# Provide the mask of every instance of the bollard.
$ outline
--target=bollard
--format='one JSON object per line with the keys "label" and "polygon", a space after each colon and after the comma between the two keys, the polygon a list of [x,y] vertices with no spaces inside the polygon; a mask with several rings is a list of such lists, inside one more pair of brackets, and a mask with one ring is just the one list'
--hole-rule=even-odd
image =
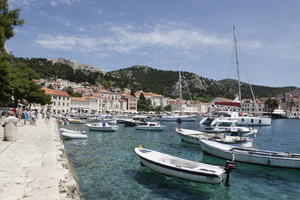
{"label": "bollard", "polygon": [[14,116],[10,116],[4,119],[4,140],[7,141],[15,141],[17,137],[17,123],[18,119]]}

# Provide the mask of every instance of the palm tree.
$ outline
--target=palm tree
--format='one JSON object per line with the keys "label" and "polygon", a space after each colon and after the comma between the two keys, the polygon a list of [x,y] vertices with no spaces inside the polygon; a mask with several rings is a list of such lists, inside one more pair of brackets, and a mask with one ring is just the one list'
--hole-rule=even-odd
{"label": "palm tree", "polygon": [[265,102],[265,107],[267,108],[267,112],[270,112],[275,111],[273,110],[277,108],[279,104],[278,103],[275,99],[268,98]]}

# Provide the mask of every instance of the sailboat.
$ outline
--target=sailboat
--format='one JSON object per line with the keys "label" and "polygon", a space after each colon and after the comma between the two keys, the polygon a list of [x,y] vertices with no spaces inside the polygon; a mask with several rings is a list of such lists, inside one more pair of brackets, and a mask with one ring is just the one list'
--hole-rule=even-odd
{"label": "sailboat", "polygon": [[[258,126],[271,125],[271,118],[267,117],[253,116],[249,116],[245,115],[241,116],[238,112],[228,112],[226,113],[230,115],[230,117],[222,117],[222,119],[233,120],[237,121],[235,125],[242,126]],[[237,48],[236,29],[234,25],[233,25],[234,45],[235,55],[236,65],[238,80],[238,87],[239,91],[238,92],[238,97],[232,102],[224,102],[214,103],[217,105],[224,105],[241,107],[241,86],[239,68],[238,52]],[[256,99],[255,99],[251,85],[250,86],[251,92],[255,103],[256,105]],[[216,118],[215,120],[211,122],[211,124],[215,124],[220,118]]]}
{"label": "sailboat", "polygon": [[[177,114],[174,114],[170,115],[165,115],[161,117],[160,121],[169,122],[175,122],[179,120],[183,122],[192,122],[197,120],[197,116],[195,115],[187,115]],[[180,100],[184,99],[182,97],[182,89],[181,76],[181,72],[179,69],[179,86]],[[181,114],[182,112],[182,106],[181,108]]]}

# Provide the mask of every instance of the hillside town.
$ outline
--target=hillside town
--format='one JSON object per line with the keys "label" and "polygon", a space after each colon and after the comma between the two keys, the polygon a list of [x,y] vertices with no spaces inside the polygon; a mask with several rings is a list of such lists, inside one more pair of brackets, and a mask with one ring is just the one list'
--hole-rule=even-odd
{"label": "hillside town", "polygon": [[[260,115],[274,111],[274,109],[282,111],[287,118],[299,118],[300,114],[299,108],[300,106],[300,89],[271,98],[277,102],[278,106],[270,110],[270,107],[267,102],[268,98],[262,98],[254,100],[250,99],[243,99],[238,107],[230,105],[231,101],[233,103],[236,101],[221,97],[218,97],[207,103],[196,100],[183,100],[179,98],[174,99],[147,91],[137,91],[133,92],[127,88],[109,88],[109,89],[99,86],[89,86],[60,79],[54,80],[47,80],[41,79],[39,80],[34,80],[37,84],[42,84],[46,95],[50,95],[52,103],[44,106],[35,105],[35,108],[46,112],[47,110],[54,114],[101,114],[138,113],[138,101],[141,94],[147,99],[150,100],[153,111],[164,111],[167,106],[169,106],[171,112],[176,113],[205,114],[216,108],[223,111],[245,112],[254,115]],[[76,93],[83,97],[73,97],[65,91],[68,88],[72,88],[75,94]]]}

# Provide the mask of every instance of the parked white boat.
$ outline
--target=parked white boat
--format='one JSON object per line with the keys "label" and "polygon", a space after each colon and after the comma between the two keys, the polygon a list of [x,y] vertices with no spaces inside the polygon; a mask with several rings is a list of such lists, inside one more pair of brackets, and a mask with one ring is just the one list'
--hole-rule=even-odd
{"label": "parked white boat", "polygon": [[200,144],[200,139],[206,139],[211,140],[222,143],[229,144],[233,144],[244,147],[251,147],[252,145],[252,140],[251,138],[236,136],[231,136],[225,135],[221,133],[213,133],[209,134],[204,132],[194,130],[186,129],[182,129],[176,128],[175,130],[178,135],[181,139],[183,141],[194,144]]}
{"label": "parked white boat", "polygon": [[211,123],[211,125],[212,127],[207,128],[203,131],[208,132],[218,132],[231,133],[232,135],[236,135],[241,134],[245,136],[246,135],[254,134],[258,132],[257,129],[256,129],[249,127],[237,126],[237,120],[232,120],[220,118],[216,119]]}
{"label": "parked white boat", "polygon": [[186,180],[205,183],[216,184],[222,182],[226,177],[226,171],[224,167],[212,165],[207,164],[188,160],[151,150],[140,147],[135,147],[135,153],[139,156],[141,164],[147,167],[156,172],[169,176]]}
{"label": "parked white boat", "polygon": [[167,122],[177,122],[179,119],[183,122],[192,122],[197,120],[197,116],[189,115],[165,115],[161,117],[160,120],[160,121]]}
{"label": "parked white boat", "polygon": [[62,132],[76,133],[82,134],[80,133],[85,133],[85,131],[72,130],[64,128],[62,128],[58,129]]}
{"label": "parked white boat", "polygon": [[199,123],[202,125],[211,125],[211,124],[215,119],[217,117],[205,117],[201,119]]}
{"label": "parked white boat", "polygon": [[87,135],[79,133],[66,132],[62,132],[61,135],[66,139],[86,139],[87,137]]}
{"label": "parked white boat", "polygon": [[109,123],[105,122],[101,122],[97,123],[86,124],[89,128],[90,130],[101,131],[116,131],[119,127],[115,125],[110,125]]}
{"label": "parked white boat", "polygon": [[162,130],[166,127],[162,125],[159,124],[161,123],[155,122],[146,122],[146,123],[147,124],[143,125],[136,126],[137,131],[138,130],[147,130],[160,131],[164,131]]}
{"label": "parked white boat", "polygon": [[247,116],[239,116],[238,113],[234,113],[234,111],[231,116],[232,117],[216,118],[211,124],[211,125],[216,123],[217,120],[233,120],[237,121],[236,124],[238,126],[267,126],[271,125],[271,118],[267,117],[263,117]]}
{"label": "parked white boat", "polygon": [[225,144],[222,144],[214,141],[210,141],[205,139],[200,139],[200,144],[203,151],[211,155],[226,159],[232,159],[236,161],[255,164],[260,165],[275,167],[290,168],[300,168],[300,154],[271,151],[248,148],[237,147]]}

